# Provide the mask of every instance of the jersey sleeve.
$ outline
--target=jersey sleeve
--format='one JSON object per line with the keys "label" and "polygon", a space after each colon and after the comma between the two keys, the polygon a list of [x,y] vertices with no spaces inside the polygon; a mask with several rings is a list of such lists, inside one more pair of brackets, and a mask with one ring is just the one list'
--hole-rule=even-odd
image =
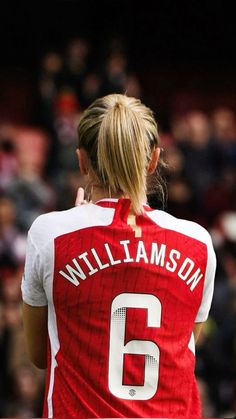
{"label": "jersey sleeve", "polygon": [[47,300],[44,288],[43,287],[43,276],[40,272],[40,253],[33,242],[29,231],[27,242],[26,256],[24,272],[21,285],[22,297],[24,302],[32,306],[43,306],[47,305]]}
{"label": "jersey sleeve", "polygon": [[214,283],[216,267],[216,257],[211,238],[208,232],[207,247],[207,261],[205,277],[202,299],[200,307],[195,320],[196,323],[206,321],[208,317],[212,301],[214,288]]}

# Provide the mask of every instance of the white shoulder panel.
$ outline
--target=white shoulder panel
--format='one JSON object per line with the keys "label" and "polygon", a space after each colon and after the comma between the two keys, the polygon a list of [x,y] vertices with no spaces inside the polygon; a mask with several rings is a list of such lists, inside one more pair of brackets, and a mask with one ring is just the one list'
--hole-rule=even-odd
{"label": "white shoulder panel", "polygon": [[29,231],[29,235],[31,236],[32,240],[36,244],[38,248],[45,245],[48,241],[52,240],[61,235],[85,228],[97,226],[108,225],[112,222],[114,214],[114,208],[104,208],[90,203],[84,205],[78,206],[68,210],[48,213],[40,216],[33,223]]}
{"label": "white shoulder panel", "polygon": [[146,215],[150,217],[155,223],[161,227],[180,233],[200,241],[207,244],[207,242],[212,239],[209,234],[205,228],[195,222],[189,221],[190,220],[180,219],[175,217],[166,212],[158,210],[154,210],[146,213]]}

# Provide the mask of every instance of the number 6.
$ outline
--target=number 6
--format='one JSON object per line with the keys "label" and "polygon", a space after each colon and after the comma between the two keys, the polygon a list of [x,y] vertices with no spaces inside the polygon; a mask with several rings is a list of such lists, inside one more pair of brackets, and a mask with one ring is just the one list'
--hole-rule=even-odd
{"label": "number 6", "polygon": [[[158,298],[152,295],[146,294],[123,293],[119,295],[113,300],[111,308],[110,335],[109,362],[108,386],[112,394],[119,398],[137,400],[146,400],[152,398],[155,394],[157,390],[159,374],[159,362],[160,352],[158,347],[154,342],[146,340],[131,340],[124,346],[126,319],[126,308],[136,308],[147,309],[147,327],[160,327],[161,319],[161,304]],[[123,375],[124,354],[134,354],[145,355],[145,360],[144,383],[142,386],[138,385],[125,385],[122,383]]]}

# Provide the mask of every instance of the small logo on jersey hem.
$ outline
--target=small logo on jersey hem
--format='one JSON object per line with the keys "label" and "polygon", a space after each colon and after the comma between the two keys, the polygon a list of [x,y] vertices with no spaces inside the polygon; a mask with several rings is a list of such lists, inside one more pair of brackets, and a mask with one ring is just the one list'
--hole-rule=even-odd
{"label": "small logo on jersey hem", "polygon": [[136,391],[134,389],[130,389],[129,391],[129,395],[132,397],[134,397],[136,395]]}

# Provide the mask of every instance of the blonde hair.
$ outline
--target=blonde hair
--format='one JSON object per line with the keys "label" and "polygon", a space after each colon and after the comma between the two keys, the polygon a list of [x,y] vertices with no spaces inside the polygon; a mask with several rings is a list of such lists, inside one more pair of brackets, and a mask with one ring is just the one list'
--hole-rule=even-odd
{"label": "blonde hair", "polygon": [[111,94],[95,100],[84,112],[79,122],[78,129],[78,147],[85,149],[88,155],[93,173],[97,180],[104,188],[108,188],[114,193],[120,193],[124,196],[130,198],[134,212],[139,213],[143,212],[143,202],[146,201],[147,175],[147,170],[153,148],[158,145],[158,135],[157,124],[151,110],[135,98],[120,94]]}

